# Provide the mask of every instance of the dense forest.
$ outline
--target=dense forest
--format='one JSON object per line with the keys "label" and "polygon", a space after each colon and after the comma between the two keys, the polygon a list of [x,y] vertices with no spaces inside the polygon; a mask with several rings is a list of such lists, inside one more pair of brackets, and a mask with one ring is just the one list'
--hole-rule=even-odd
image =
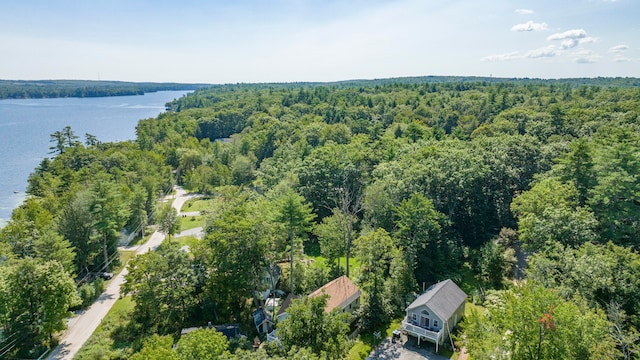
{"label": "dense forest", "polygon": [[50,98],[71,97],[96,97],[113,96],[140,95],[150,92],[174,90],[193,90],[211,85],[201,84],[159,83],[142,83],[132,82],[110,81],[68,80],[33,80],[29,81],[21,80],[0,80],[0,99]]}
{"label": "dense forest", "polygon": [[[132,258],[122,294],[134,304],[125,324],[112,332],[112,345],[84,352],[85,358],[165,358],[186,359],[198,357],[195,344],[207,344],[206,358],[244,359],[253,358],[359,358],[358,342],[371,344],[371,334],[404,317],[404,307],[427,285],[450,278],[468,292],[471,309],[458,330],[456,347],[465,346],[471,358],[558,359],[628,359],[640,357],[640,93],[639,79],[501,80],[482,78],[408,78],[323,84],[238,84],[204,88],[166,105],[170,111],[138,123],[135,142],[101,143],[89,135],[83,143],[69,128],[51,136],[54,158],[44,160],[29,178],[28,198],[0,233],[0,355],[36,356],[55,343],[69,310],[88,305],[104,285],[89,274],[117,267],[119,231],[135,232],[157,223],[170,236],[175,228],[162,224],[171,216],[156,200],[177,184],[208,199],[210,205],[203,213],[205,238],[191,241],[188,252],[170,238],[157,251]],[[208,324],[238,323],[251,340],[257,335],[251,315],[264,271],[278,264],[283,272],[277,289],[303,296],[345,273],[364,291],[354,324],[340,315],[323,313],[325,297],[297,300],[288,319],[277,325],[283,344],[251,352],[252,342],[230,341],[214,331],[199,331],[180,339],[181,328]],[[346,336],[354,329],[361,335],[353,341]]]}

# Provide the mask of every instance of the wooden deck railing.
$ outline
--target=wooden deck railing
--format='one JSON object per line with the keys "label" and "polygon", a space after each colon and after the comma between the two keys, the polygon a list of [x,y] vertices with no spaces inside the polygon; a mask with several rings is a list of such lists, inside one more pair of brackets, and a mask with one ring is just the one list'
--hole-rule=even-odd
{"label": "wooden deck railing", "polygon": [[419,335],[426,338],[430,339],[436,342],[439,340],[439,332],[435,332],[412,324],[405,319],[402,323],[402,329],[414,335],[415,336]]}

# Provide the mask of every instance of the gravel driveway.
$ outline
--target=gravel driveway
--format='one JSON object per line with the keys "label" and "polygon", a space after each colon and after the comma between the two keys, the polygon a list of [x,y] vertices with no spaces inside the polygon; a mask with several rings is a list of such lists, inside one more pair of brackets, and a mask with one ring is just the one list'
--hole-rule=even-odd
{"label": "gravel driveway", "polygon": [[435,360],[447,360],[450,358],[436,354],[434,344],[422,341],[420,347],[418,347],[416,339],[411,337],[407,339],[407,335],[401,335],[402,340],[395,343],[392,342],[390,337],[385,339],[378,347],[377,351],[373,350],[368,359],[382,359],[386,360],[390,359],[407,360],[420,360],[424,359]]}

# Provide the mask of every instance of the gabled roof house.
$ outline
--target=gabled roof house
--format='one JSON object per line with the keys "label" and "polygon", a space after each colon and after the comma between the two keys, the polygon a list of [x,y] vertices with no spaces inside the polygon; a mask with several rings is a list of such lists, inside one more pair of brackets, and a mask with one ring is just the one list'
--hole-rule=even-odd
{"label": "gabled roof house", "polygon": [[291,304],[291,302],[295,299],[299,297],[293,294],[291,292],[286,298],[280,307],[279,310],[276,315],[276,319],[277,323],[282,321],[288,317],[288,313],[286,311]]}
{"label": "gabled roof house", "polygon": [[352,313],[360,304],[360,300],[361,290],[346,276],[344,275],[331,281],[310,294],[309,297],[315,297],[324,294],[328,294],[327,304],[325,308],[325,312],[330,312],[337,308],[344,312]]}
{"label": "gabled roof house", "polygon": [[[327,304],[325,308],[325,312],[330,312],[337,308],[339,311],[352,313],[360,304],[360,300],[361,290],[345,275],[331,281],[307,296],[311,298],[324,295],[328,295]],[[276,316],[278,322],[285,320],[289,316],[286,311],[290,304],[298,297],[290,293],[279,310]],[[267,335],[267,341],[279,343],[279,339],[277,335],[277,329]]]}
{"label": "gabled roof house", "polygon": [[411,335],[417,338],[419,344],[421,340],[427,340],[436,344],[436,352],[445,339],[450,338],[451,332],[463,315],[467,296],[452,280],[448,279],[431,286],[421,295],[406,308],[406,316],[402,323],[402,329]]}

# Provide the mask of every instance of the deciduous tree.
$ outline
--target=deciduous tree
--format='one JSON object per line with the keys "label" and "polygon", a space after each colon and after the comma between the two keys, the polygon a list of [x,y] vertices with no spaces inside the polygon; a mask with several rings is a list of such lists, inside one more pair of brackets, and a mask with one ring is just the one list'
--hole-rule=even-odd
{"label": "deciduous tree", "polygon": [[128,266],[129,270],[121,290],[122,295],[131,294],[135,301],[134,320],[141,324],[147,333],[169,334],[179,330],[198,302],[197,294],[198,278],[188,254],[178,249],[176,244],[163,244],[158,251],[146,253],[132,259]]}
{"label": "deciduous tree", "polygon": [[69,308],[79,304],[80,300],[77,294],[75,282],[59,262],[40,259],[26,258],[0,265],[0,319],[4,334],[15,336],[14,340],[15,350],[8,352],[20,357],[35,357],[42,353],[42,346],[52,346],[52,335],[64,329],[66,325],[65,320],[69,314]]}
{"label": "deciduous tree", "polygon": [[145,340],[141,350],[130,357],[131,360],[155,360],[159,359],[168,360],[182,360],[174,350],[172,347],[173,343],[173,338],[170,336],[161,336],[154,334]]}
{"label": "deciduous tree", "polygon": [[465,335],[462,340],[469,354],[475,358],[518,359],[614,359],[618,355],[609,332],[609,326],[604,312],[590,309],[585,302],[578,297],[571,300],[565,299],[552,290],[546,289],[529,281],[510,290],[502,292],[501,299],[503,304],[488,309],[486,313],[475,311],[462,322]]}
{"label": "deciduous tree", "polygon": [[225,335],[213,329],[198,329],[182,336],[177,344],[176,350],[178,357],[182,360],[200,359],[203,360],[215,360],[225,358],[230,355],[228,351],[228,343]]}
{"label": "deciduous tree", "polygon": [[289,316],[278,325],[278,335],[281,340],[285,352],[289,352],[293,347],[307,348],[315,354],[331,359],[343,358],[348,349],[346,336],[349,328],[347,322],[351,315],[347,313],[342,313],[336,310],[329,312],[325,311],[327,295],[308,298],[295,299],[287,310]]}
{"label": "deciduous tree", "polygon": [[180,230],[180,222],[178,216],[177,210],[168,203],[159,207],[157,217],[157,221],[159,230],[167,236],[169,240],[175,234]]}

